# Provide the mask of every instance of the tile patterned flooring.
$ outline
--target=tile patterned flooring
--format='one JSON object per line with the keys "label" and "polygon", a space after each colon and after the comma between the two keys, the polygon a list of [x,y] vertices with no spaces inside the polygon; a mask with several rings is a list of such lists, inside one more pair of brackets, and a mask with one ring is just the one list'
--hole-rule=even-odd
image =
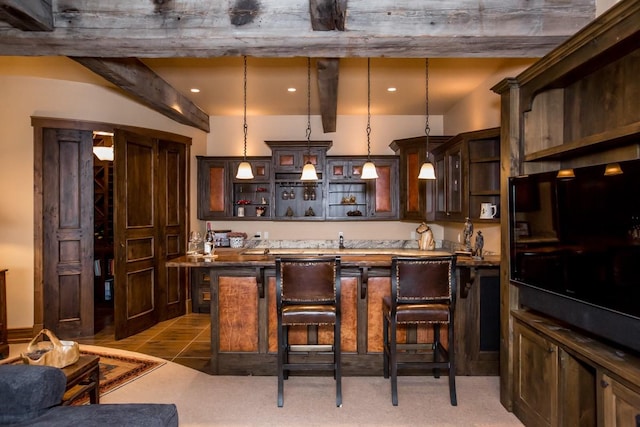
{"label": "tile patterned flooring", "polygon": [[114,337],[114,324],[108,324],[94,336],[76,339],[81,344],[93,345],[139,352],[171,361],[210,374],[209,368],[210,358],[210,319],[209,314],[192,313],[159,323],[140,333],[124,339],[116,341]]}

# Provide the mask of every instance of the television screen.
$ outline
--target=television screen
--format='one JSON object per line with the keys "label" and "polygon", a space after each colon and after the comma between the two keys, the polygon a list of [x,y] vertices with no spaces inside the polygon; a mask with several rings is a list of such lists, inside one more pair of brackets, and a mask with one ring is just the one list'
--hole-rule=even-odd
{"label": "television screen", "polygon": [[[536,294],[556,304],[557,300],[548,299],[550,295],[560,296],[608,311],[613,314],[640,320],[640,159],[612,165],[593,166],[574,169],[572,177],[560,178],[557,171],[509,178],[510,202],[511,280],[518,284],[544,291],[547,295]],[[564,310],[560,305],[556,310]]]}

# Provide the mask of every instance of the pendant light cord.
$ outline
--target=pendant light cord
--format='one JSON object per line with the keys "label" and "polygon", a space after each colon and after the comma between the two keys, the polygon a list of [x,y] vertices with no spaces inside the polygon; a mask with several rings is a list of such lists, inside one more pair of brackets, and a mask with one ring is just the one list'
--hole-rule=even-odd
{"label": "pendant light cord", "polygon": [[310,149],[311,127],[310,119],[311,107],[311,60],[309,56],[307,59],[307,108],[308,116],[306,133],[307,143],[307,148],[308,154],[310,157]]}
{"label": "pendant light cord", "polygon": [[367,147],[368,151],[367,156],[368,161],[370,161],[370,140],[371,128],[370,123],[371,115],[370,111],[371,105],[371,99],[370,76],[370,57],[367,60],[367,97],[368,101],[367,110],[367,126],[366,130],[367,136]]}
{"label": "pendant light cord", "polygon": [[426,145],[426,152],[427,162],[429,159],[429,136],[430,132],[429,119],[429,60],[427,57],[425,60],[425,86],[426,90],[425,99],[425,123]]}
{"label": "pendant light cord", "polygon": [[243,78],[244,86],[243,84],[244,96],[243,102],[244,110],[243,122],[244,142],[244,159],[246,162],[247,152],[247,135],[248,131],[247,120],[247,57],[243,55],[244,65],[244,73]]}

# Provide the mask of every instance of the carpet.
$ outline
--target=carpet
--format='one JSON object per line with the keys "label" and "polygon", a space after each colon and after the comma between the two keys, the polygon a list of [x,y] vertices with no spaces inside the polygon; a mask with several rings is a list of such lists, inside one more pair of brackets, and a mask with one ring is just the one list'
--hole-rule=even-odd
{"label": "carpet", "polygon": [[[112,391],[141,377],[166,363],[165,361],[137,356],[103,352],[83,349],[79,351],[83,355],[94,355],[100,357],[99,366],[100,380],[99,393],[101,398]],[[89,396],[85,393],[72,401],[71,405],[82,405],[89,402]],[[18,364],[23,363],[21,357],[16,357],[2,362],[7,363]]]}

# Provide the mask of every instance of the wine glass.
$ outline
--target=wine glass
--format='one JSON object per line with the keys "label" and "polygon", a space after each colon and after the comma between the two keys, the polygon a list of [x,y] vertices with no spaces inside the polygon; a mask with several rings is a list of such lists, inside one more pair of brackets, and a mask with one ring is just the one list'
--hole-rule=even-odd
{"label": "wine glass", "polygon": [[296,196],[294,190],[293,191],[293,186],[290,186],[290,188],[289,199],[294,200]]}

